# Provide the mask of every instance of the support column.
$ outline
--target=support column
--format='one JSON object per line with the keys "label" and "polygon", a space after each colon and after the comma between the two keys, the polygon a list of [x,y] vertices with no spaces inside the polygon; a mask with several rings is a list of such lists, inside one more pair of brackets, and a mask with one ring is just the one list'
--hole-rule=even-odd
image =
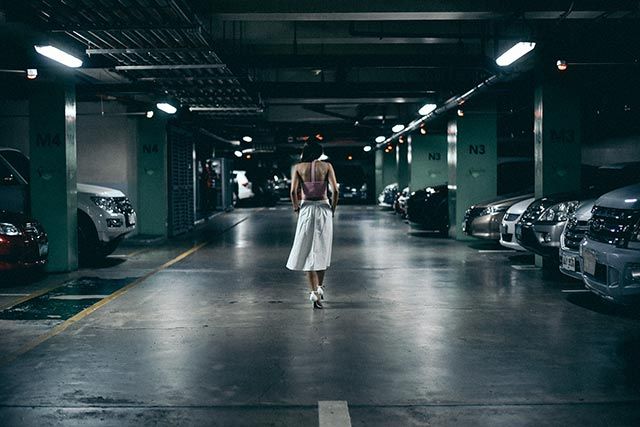
{"label": "support column", "polygon": [[382,192],[385,186],[384,181],[384,157],[385,153],[381,150],[375,150],[375,185],[374,194],[376,196]]}
{"label": "support column", "polygon": [[138,201],[137,212],[138,224],[137,228],[139,234],[167,237],[168,233],[168,201],[167,128],[167,121],[161,118],[152,119],[138,119],[138,146],[137,150],[138,180]]}
{"label": "support column", "polygon": [[[581,185],[581,139],[580,116],[581,110],[578,92],[569,85],[554,81],[545,81],[536,87],[534,99],[534,148],[535,170],[535,197],[539,198],[555,193],[578,191]],[[536,256],[536,265],[543,266],[543,260],[541,256]]]}
{"label": "support column", "polygon": [[398,182],[397,181],[396,154],[392,151],[388,153],[383,151],[382,150],[383,162],[383,187],[390,184]]}
{"label": "support column", "polygon": [[567,85],[562,85],[558,83],[542,83],[536,87],[534,102],[534,127],[535,187],[535,197],[542,197],[554,193],[576,191],[580,189],[581,177],[581,157],[580,106],[578,93]]}
{"label": "support column", "polygon": [[447,148],[447,142],[446,135],[428,134],[426,135],[414,134],[411,145],[412,154],[411,175],[410,183],[411,182],[412,189],[418,189],[424,187],[446,184],[448,179]]}
{"label": "support column", "polygon": [[407,136],[403,142],[398,141],[396,148],[396,173],[400,191],[410,184],[410,173],[411,143],[411,138]]}
{"label": "support column", "polygon": [[495,110],[479,113],[469,114],[464,117],[455,119],[449,122],[447,140],[448,144],[449,186],[449,197],[450,235],[458,240],[470,239],[462,233],[461,226],[466,209],[473,204],[496,197],[497,191],[497,133],[496,114]]}
{"label": "support column", "polygon": [[47,271],[54,272],[62,272],[74,270],[78,268],[77,245],[77,164],[76,137],[76,104],[74,84],[69,82],[51,83],[39,83],[30,98],[29,113],[30,139],[30,171],[31,215],[41,222],[48,234],[49,242],[49,255]]}

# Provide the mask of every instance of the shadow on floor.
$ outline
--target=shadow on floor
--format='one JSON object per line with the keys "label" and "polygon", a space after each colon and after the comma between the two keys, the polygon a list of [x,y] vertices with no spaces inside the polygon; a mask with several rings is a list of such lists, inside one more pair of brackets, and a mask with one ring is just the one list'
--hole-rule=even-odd
{"label": "shadow on floor", "polygon": [[589,310],[602,314],[610,316],[636,320],[640,320],[640,308],[637,304],[631,305],[621,305],[610,302],[590,292],[588,293],[568,294],[566,298],[568,302]]}
{"label": "shadow on floor", "polygon": [[84,261],[80,263],[80,267],[85,268],[100,269],[111,268],[119,265],[125,262],[127,260],[124,258],[111,257],[107,257],[99,260],[90,260]]}
{"label": "shadow on floor", "polygon": [[43,269],[33,269],[31,270],[18,271],[6,272],[0,272],[0,288],[6,287],[25,286],[36,282],[43,279],[46,275]]}

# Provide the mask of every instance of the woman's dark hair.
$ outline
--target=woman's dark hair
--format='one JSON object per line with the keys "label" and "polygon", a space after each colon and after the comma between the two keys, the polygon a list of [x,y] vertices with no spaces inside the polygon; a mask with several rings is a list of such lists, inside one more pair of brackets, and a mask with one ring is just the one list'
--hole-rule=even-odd
{"label": "woman's dark hair", "polygon": [[311,162],[319,158],[323,154],[323,150],[321,146],[316,141],[306,142],[302,149],[301,162]]}

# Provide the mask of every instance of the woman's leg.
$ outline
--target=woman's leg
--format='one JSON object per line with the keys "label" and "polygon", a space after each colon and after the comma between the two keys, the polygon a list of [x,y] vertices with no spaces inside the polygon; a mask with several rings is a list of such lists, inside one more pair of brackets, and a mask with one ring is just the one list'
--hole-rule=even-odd
{"label": "woman's leg", "polygon": [[326,269],[321,271],[317,271],[317,285],[319,286],[323,286],[323,282]]}
{"label": "woman's leg", "polygon": [[313,271],[308,271],[307,274],[308,279],[310,286],[311,291],[314,292],[317,290],[318,281],[318,277],[317,272]]}

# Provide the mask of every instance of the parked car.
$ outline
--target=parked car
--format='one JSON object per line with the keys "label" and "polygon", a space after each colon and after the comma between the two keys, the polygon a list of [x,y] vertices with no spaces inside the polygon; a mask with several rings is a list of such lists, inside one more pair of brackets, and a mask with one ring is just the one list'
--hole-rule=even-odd
{"label": "parked car", "polygon": [[407,215],[407,202],[410,195],[410,191],[409,187],[405,187],[401,192],[397,193],[395,201],[393,206],[395,213],[399,215],[403,219],[405,219]]}
{"label": "parked car", "polygon": [[40,223],[32,219],[21,213],[11,212],[0,210],[0,272],[14,271],[40,267],[46,265],[48,254],[48,240],[47,235]]}
{"label": "parked car", "polygon": [[279,200],[289,200],[290,192],[291,181],[283,172],[273,171],[272,176],[274,190]]}
{"label": "parked car", "polygon": [[560,238],[566,222],[581,202],[595,198],[615,188],[633,183],[640,182],[640,162],[629,162],[602,166],[597,168],[590,167],[582,168],[585,175],[583,190],[576,192],[552,195],[535,200],[527,209],[516,225],[516,238],[521,246],[539,255],[549,257],[555,260],[559,259]]}
{"label": "parked car", "polygon": [[501,227],[500,244],[507,248],[522,251],[527,251],[523,247],[519,245],[514,235],[515,231],[515,226],[517,222],[528,207],[536,198],[532,197],[512,205],[506,212],[501,223]]}
{"label": "parked car", "polygon": [[612,191],[598,198],[595,203],[587,232],[580,246],[580,251],[583,262],[583,281],[587,288],[605,298],[615,302],[624,303],[635,302],[640,296],[640,183]]}
{"label": "parked car", "polygon": [[378,206],[385,208],[393,208],[395,201],[397,193],[399,192],[398,183],[393,183],[386,186],[385,187],[378,197]]}
{"label": "parked car", "polygon": [[348,164],[333,164],[338,181],[338,185],[339,197],[342,203],[363,203],[367,201],[369,194],[366,176],[362,167],[358,165]]}
{"label": "parked car", "polygon": [[253,184],[249,180],[247,176],[247,172],[243,170],[233,170],[232,173],[233,177],[233,181],[235,185],[235,195],[238,201],[253,198],[255,195],[252,189]]}
{"label": "parked car", "polygon": [[519,194],[500,197],[471,206],[465,213],[461,231],[470,236],[491,240],[500,240],[501,234],[501,226],[502,220],[509,208],[515,204],[524,200],[529,199],[534,195],[531,194]]}
{"label": "parked car", "polygon": [[366,183],[355,182],[343,182],[338,184],[339,192],[339,197],[341,201],[366,202],[368,195],[368,189]]}
{"label": "parked car", "polygon": [[447,185],[440,185],[426,188],[413,192],[407,200],[407,218],[411,226],[416,229],[439,232],[442,235],[448,235],[449,224],[448,189]]}
{"label": "parked car", "polygon": [[[119,190],[80,183],[77,185],[78,205],[78,247],[80,260],[87,260],[105,257],[113,252],[124,237],[135,230],[137,219],[136,214],[128,198]],[[18,150],[10,148],[0,148],[0,180],[0,209],[7,209],[25,213],[30,212],[29,201],[29,159]]]}
{"label": "parked car", "polygon": [[561,272],[571,277],[582,280],[582,261],[579,252],[580,244],[588,228],[588,222],[591,217],[595,199],[590,199],[581,203],[567,221],[560,239],[560,263],[559,267]]}

